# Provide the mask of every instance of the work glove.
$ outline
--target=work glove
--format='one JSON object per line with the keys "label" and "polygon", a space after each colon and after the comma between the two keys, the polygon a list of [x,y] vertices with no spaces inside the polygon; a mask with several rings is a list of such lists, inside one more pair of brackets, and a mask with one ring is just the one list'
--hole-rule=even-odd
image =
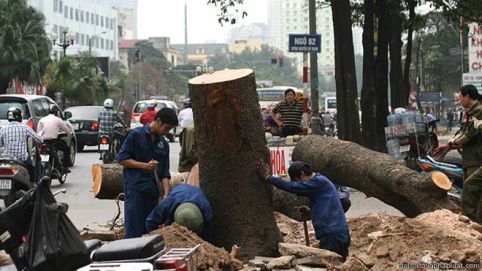
{"label": "work glove", "polygon": [[270,169],[269,165],[268,165],[261,159],[260,159],[257,164],[257,167],[258,173],[263,180],[266,181],[270,175]]}
{"label": "work glove", "polygon": [[482,124],[482,120],[479,120],[474,117],[473,118],[472,116],[471,121],[473,121],[474,128],[479,129]]}

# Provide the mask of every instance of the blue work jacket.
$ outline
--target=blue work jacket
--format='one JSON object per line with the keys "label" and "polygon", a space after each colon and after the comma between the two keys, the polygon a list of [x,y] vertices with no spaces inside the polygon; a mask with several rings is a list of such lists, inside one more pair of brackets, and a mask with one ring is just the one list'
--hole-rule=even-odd
{"label": "blue work jacket", "polygon": [[343,209],[341,205],[337,190],[332,182],[328,178],[317,173],[312,179],[305,181],[286,181],[281,178],[273,176],[269,177],[268,181],[279,189],[301,196],[309,197],[311,214],[313,224],[317,239],[319,239],[324,235],[348,230],[348,227]]}
{"label": "blue work jacket", "polygon": [[[170,178],[169,163],[169,145],[166,141],[163,136],[158,137],[153,140],[151,139],[149,123],[144,126],[135,128],[129,132],[124,142],[118,155],[118,160],[121,161],[129,159],[132,159],[139,162],[147,163],[152,160],[156,160],[159,162],[157,172],[158,172],[159,182],[163,178]],[[136,191],[150,194],[154,196],[159,196],[159,187],[156,181],[155,175],[153,171],[141,169],[129,168],[124,167],[123,171],[124,185],[124,191],[126,194],[130,191]]]}
{"label": "blue work jacket", "polygon": [[186,184],[179,184],[172,189],[167,197],[160,202],[154,209],[147,218],[145,225],[148,232],[155,230],[161,225],[169,226],[174,222],[174,215],[177,208],[180,205],[188,202],[196,205],[201,211],[203,218],[203,228],[200,237],[207,241],[212,241],[212,210],[210,204],[202,190],[194,186]]}

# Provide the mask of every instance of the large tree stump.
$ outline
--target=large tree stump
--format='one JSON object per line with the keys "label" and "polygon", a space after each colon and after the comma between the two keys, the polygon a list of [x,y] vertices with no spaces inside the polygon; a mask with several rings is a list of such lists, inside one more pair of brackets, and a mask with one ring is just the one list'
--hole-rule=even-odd
{"label": "large tree stump", "polygon": [[355,188],[388,204],[398,209],[408,217],[414,217],[422,213],[444,208],[457,211],[458,207],[447,198],[447,191],[442,189],[435,185],[431,174],[423,173],[418,173],[394,161],[389,155],[367,149],[355,143],[319,136],[307,136],[297,144],[293,152],[293,160],[300,160],[312,164],[315,170],[326,176],[338,184]]}
{"label": "large tree stump", "polygon": [[240,245],[240,257],[252,257],[256,255],[272,255],[277,253],[277,243],[282,240],[273,215],[273,209],[269,185],[263,183],[257,173],[256,165],[259,158],[264,157],[268,160],[269,154],[263,129],[261,116],[256,89],[254,72],[248,68],[240,70],[225,70],[199,76],[188,81],[193,107],[196,138],[200,169],[201,186],[213,208],[214,244],[229,249],[235,244]]}

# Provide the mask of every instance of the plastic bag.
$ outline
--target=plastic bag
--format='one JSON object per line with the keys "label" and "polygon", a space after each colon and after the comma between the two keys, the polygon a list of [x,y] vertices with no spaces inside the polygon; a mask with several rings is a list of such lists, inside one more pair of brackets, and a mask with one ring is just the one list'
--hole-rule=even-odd
{"label": "plastic bag", "polygon": [[68,208],[67,204],[61,203],[57,203],[53,195],[45,182],[41,182],[36,189],[35,203],[33,216],[28,237],[28,242],[26,255],[29,265],[29,270],[38,271],[53,271],[60,270],[64,271],[75,270],[90,263],[89,254],[85,245],[80,236],[80,234],[66,214]]}

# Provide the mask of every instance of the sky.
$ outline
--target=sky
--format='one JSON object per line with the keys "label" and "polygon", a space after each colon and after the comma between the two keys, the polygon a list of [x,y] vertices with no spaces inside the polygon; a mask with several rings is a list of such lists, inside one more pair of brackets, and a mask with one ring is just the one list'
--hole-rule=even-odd
{"label": "sky", "polygon": [[[188,10],[188,43],[221,42],[225,42],[226,35],[231,28],[231,24],[220,25],[217,20],[217,16],[219,8],[212,5],[207,5],[207,0],[138,0],[138,39],[144,39],[150,37],[170,37],[171,44],[184,43],[184,3],[187,2]],[[245,0],[243,8],[249,15],[234,26],[256,22],[267,23],[268,14],[267,7],[267,0]]]}

